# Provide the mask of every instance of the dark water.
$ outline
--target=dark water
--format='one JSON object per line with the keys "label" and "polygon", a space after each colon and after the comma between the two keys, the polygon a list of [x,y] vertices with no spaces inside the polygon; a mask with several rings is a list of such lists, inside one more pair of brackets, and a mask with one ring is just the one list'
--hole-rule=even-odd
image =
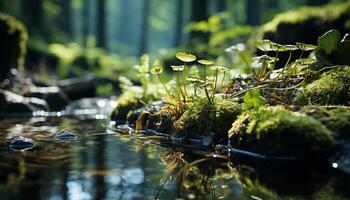
{"label": "dark water", "polygon": [[[161,199],[230,199],[234,200],[247,199],[284,199],[288,200],[315,199],[335,200],[350,199],[350,176],[346,173],[324,163],[312,164],[305,162],[300,163],[266,161],[234,157],[229,160],[225,155],[214,158],[213,154],[179,148],[169,145],[158,146],[152,143],[155,138],[141,136],[137,137],[125,135],[108,130],[106,126],[108,122],[104,120],[81,119],[64,117],[34,117],[36,118],[8,119],[0,119],[0,199],[47,199],[51,200],[110,199],[153,199],[157,197]],[[23,152],[11,150],[8,145],[11,138],[19,135],[31,138],[38,144],[35,148]],[[78,135],[78,139],[64,141],[56,139],[55,134],[62,130],[66,130]]]}

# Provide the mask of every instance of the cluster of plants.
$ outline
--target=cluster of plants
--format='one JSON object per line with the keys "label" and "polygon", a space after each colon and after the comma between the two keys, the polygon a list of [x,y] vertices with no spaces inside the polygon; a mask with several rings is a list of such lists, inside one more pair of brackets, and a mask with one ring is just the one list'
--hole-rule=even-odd
{"label": "cluster of plants", "polygon": [[[348,114],[349,108],[349,92],[350,68],[346,65],[335,65],[336,60],[331,64],[320,67],[323,61],[318,59],[318,55],[323,51],[327,55],[337,54],[339,48],[348,44],[346,37],[340,42],[334,29],[319,37],[317,46],[303,43],[297,43],[293,45],[284,45],[275,43],[269,40],[257,41],[257,47],[265,54],[253,58],[256,63],[252,65],[251,74],[244,76],[240,75],[234,78],[227,87],[225,80],[230,71],[228,68],[216,65],[215,61],[199,59],[194,55],[182,52],[176,53],[176,58],[181,61],[183,65],[174,65],[170,67],[176,77],[170,76],[166,69],[157,60],[150,68],[149,59],[146,55],[142,57],[138,66],[141,87],[130,85],[125,87],[125,91],[120,98],[116,113],[123,113],[113,119],[126,119],[128,123],[135,124],[136,130],[152,130],[171,135],[200,140],[204,146],[209,147],[214,144],[228,144],[243,149],[261,153],[267,155],[301,157],[325,157],[334,151],[338,138],[348,137],[344,130],[349,127],[350,119]],[[327,109],[321,116],[310,114],[310,110],[303,110],[309,103]],[[280,52],[288,52],[288,57],[281,69],[276,69]],[[156,109],[140,108],[162,98],[164,104]],[[228,51],[235,52],[240,56],[240,46],[229,47]],[[341,109],[339,115],[332,114],[328,109]],[[298,54],[297,59],[291,56]],[[133,88],[139,91],[133,93]],[[123,112],[119,109],[124,106]]]}
{"label": "cluster of plants", "polygon": [[[198,91],[204,91],[205,95],[209,102],[213,102],[218,88],[222,88],[225,80],[226,74],[228,70],[226,67],[220,66],[215,66],[215,62],[210,60],[200,59],[198,61],[196,56],[188,53],[180,52],[176,54],[176,58],[183,62],[183,65],[172,65],[171,68],[176,74],[176,90],[175,94],[170,92],[165,83],[161,79],[160,75],[163,71],[163,67],[158,62],[152,67],[151,72],[152,74],[156,75],[167,93],[168,99],[172,99],[184,103],[188,102],[193,101],[194,98],[198,97]],[[196,66],[191,66],[195,69],[190,74],[189,71],[191,71],[189,64],[194,62],[197,61],[200,67],[203,68],[203,76],[199,76]],[[207,67],[214,72],[213,77],[208,77],[207,71]],[[191,85],[193,90],[190,93],[188,85]],[[219,80],[219,73],[223,74],[221,80]]]}

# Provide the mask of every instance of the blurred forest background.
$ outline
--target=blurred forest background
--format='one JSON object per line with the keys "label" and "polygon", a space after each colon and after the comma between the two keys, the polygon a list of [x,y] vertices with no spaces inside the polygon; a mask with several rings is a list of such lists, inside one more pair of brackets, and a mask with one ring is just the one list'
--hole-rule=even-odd
{"label": "blurred forest background", "polygon": [[[112,72],[122,71],[133,66],[141,55],[147,53],[153,58],[162,58],[166,62],[168,57],[172,56],[179,49],[211,57],[216,57],[228,47],[239,42],[246,42],[254,32],[254,26],[258,26],[271,20],[278,13],[302,6],[320,5],[328,3],[345,2],[340,0],[189,0],[56,0],[0,0],[0,11],[13,16],[24,23],[29,35],[27,46],[27,56],[25,63],[26,69],[34,69],[41,72],[53,69],[60,79],[83,74],[84,70],[91,71],[98,75],[110,76]],[[129,76],[133,76],[130,71]]]}

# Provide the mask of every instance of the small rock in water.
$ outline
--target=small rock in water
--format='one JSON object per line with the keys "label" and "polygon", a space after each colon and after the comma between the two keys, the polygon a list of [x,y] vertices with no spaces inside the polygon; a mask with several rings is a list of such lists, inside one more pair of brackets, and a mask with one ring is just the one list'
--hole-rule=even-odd
{"label": "small rock in water", "polygon": [[13,138],[12,138],[10,142],[9,147],[11,150],[18,151],[24,151],[32,149],[36,146],[36,143],[31,138],[27,138],[22,136],[18,136]]}
{"label": "small rock in water", "polygon": [[205,146],[210,146],[212,143],[212,138],[209,136],[205,136],[207,137],[202,138],[202,145]]}
{"label": "small rock in water", "polygon": [[68,131],[62,131],[57,133],[56,133],[55,137],[57,138],[55,139],[62,140],[75,140],[79,137],[73,133],[72,133]]}

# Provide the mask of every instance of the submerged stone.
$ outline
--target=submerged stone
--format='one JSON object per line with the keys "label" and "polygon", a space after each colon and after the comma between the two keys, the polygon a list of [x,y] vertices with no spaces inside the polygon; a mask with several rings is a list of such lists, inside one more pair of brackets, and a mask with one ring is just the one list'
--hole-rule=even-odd
{"label": "submerged stone", "polygon": [[12,138],[10,142],[9,147],[11,150],[18,151],[24,151],[32,149],[36,146],[36,144],[33,139],[24,137],[22,136],[17,136],[13,138]]}
{"label": "submerged stone", "polygon": [[229,131],[230,141],[232,146],[250,151],[267,155],[299,157],[324,157],[329,155],[333,150],[335,146],[334,139],[331,131],[328,129],[320,122],[313,118],[300,113],[289,111],[282,107],[278,106],[274,107],[269,107],[251,111],[247,111],[241,114],[238,118],[232,125],[232,127]]}
{"label": "submerged stone", "polygon": [[59,132],[55,134],[55,138],[59,140],[75,140],[79,137],[77,135],[68,131],[62,131],[60,132]]}

